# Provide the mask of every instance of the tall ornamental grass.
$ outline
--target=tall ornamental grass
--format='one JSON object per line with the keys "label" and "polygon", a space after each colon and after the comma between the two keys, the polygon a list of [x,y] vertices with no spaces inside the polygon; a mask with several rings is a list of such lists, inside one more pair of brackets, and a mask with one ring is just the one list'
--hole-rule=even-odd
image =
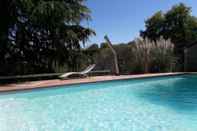
{"label": "tall ornamental grass", "polygon": [[135,44],[133,46],[132,50],[134,54],[134,60],[136,67],[139,71],[144,73],[155,72],[171,72],[175,70],[175,66],[177,61],[177,59],[174,54],[174,44],[170,41],[172,40],[166,40],[162,37],[156,41],[152,41],[146,38],[146,39],[139,38],[135,40]]}

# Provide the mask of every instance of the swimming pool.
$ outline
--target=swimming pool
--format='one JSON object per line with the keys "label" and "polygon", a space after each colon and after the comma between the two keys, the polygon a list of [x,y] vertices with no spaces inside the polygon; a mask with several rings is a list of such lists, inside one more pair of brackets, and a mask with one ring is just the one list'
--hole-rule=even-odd
{"label": "swimming pool", "polygon": [[7,93],[0,93],[0,131],[197,131],[197,75],[184,75],[182,76],[164,77],[150,78],[134,80],[124,80],[105,82],[94,83],[75,85],[65,86],[47,89],[42,89],[27,91]]}

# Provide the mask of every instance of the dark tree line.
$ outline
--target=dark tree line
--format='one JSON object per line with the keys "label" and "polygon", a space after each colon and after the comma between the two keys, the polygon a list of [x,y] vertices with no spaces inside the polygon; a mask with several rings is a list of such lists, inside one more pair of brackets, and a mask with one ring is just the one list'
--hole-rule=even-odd
{"label": "dark tree line", "polygon": [[183,53],[183,48],[195,42],[197,42],[197,17],[191,15],[191,8],[182,3],[181,3],[172,7],[171,9],[164,13],[161,11],[155,13],[155,14],[145,21],[145,25],[146,29],[143,31],[141,31],[141,35],[143,38],[147,38],[146,37],[154,41],[160,38],[161,36],[165,38],[166,39],[171,39],[171,40],[175,45],[175,50],[177,54]]}
{"label": "dark tree line", "polygon": [[148,37],[150,39],[155,41],[156,40],[162,36],[166,39],[171,39],[177,48],[181,48],[196,41],[197,41],[197,17],[191,15],[191,8],[182,3],[179,4],[174,6],[168,11],[164,13],[161,11],[155,13],[155,14],[145,21],[145,25],[146,29],[143,31],[141,31],[141,36],[145,38],[146,37]]}
{"label": "dark tree line", "polygon": [[179,58],[179,61],[180,65],[183,65],[184,51],[182,50],[187,47],[196,43],[197,43],[197,17],[191,15],[191,8],[182,3],[181,3],[174,6],[169,10],[165,13],[161,11],[155,13],[155,14],[145,21],[145,25],[146,29],[143,31],[141,31],[141,36],[144,38],[148,38],[154,41],[155,41],[161,37],[161,36],[165,38],[166,39],[171,39],[171,40],[175,45],[175,52]]}
{"label": "dark tree line", "polygon": [[41,73],[54,72],[54,66],[62,66],[66,64],[69,68],[74,66],[78,55],[77,52],[80,52],[81,44],[84,44],[87,39],[94,33],[91,29],[80,26],[80,21],[87,20],[91,17],[89,15],[90,11],[84,4],[84,0],[41,0],[0,0],[0,15],[2,19],[0,21],[0,75],[17,75],[22,74]]}

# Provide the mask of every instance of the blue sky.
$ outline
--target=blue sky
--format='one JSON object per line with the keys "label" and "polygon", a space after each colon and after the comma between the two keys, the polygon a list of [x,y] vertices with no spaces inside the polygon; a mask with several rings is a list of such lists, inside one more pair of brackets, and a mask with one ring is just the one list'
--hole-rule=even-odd
{"label": "blue sky", "polygon": [[85,23],[85,25],[95,30],[97,34],[95,37],[91,37],[89,42],[88,43],[89,46],[92,43],[96,43],[98,44],[104,41],[103,37],[106,33],[108,35],[113,43],[127,42],[132,41],[135,37],[139,36],[139,31],[143,29],[144,29],[144,21],[149,17],[159,10],[166,11],[172,7],[172,6],[181,2],[184,3],[189,6],[192,7],[192,14],[196,16],[197,16],[197,0],[87,0],[87,6],[90,7],[92,20],[90,21]]}

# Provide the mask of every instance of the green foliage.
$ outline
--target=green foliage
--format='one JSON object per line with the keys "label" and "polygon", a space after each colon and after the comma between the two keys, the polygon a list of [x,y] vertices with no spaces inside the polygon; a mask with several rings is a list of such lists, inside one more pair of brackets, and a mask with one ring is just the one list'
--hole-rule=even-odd
{"label": "green foliage", "polygon": [[95,56],[100,52],[99,48],[97,44],[92,44],[92,45],[87,48],[86,48],[82,50],[82,54],[80,58],[81,69],[83,69],[90,65],[90,64],[95,63]]}
{"label": "green foliage", "polygon": [[170,9],[170,10],[165,13],[164,13],[160,11],[156,13],[150,18],[147,20],[146,20],[145,24],[146,28],[145,31],[141,31],[141,36],[144,38],[149,38],[150,40],[154,40],[154,41],[158,39],[162,36],[166,39],[171,39],[172,41],[175,45],[175,49],[178,51],[177,49],[181,49],[185,46],[194,42],[195,41],[197,41],[197,18],[191,15],[191,8],[188,7],[182,3],[179,4],[174,6]]}
{"label": "green foliage", "polygon": [[[116,51],[118,56],[118,60],[120,72],[122,74],[128,74],[136,72],[134,68],[135,67],[132,59],[133,55],[132,49],[132,45],[124,44],[116,44],[118,45],[113,45],[113,46]],[[107,47],[108,48],[100,48],[98,52],[94,55],[94,60],[97,65],[97,69],[100,70],[111,70],[111,72],[115,72],[114,65],[114,60],[113,55],[111,49]]]}
{"label": "green foliage", "polygon": [[0,2],[1,16],[8,16],[0,21],[0,55],[1,59],[0,63],[1,67],[0,72],[1,75],[16,74],[38,73],[47,72],[54,72],[54,66],[64,66],[65,64],[69,67],[75,68],[74,66],[78,61],[78,57],[80,54],[81,43],[85,43],[88,39],[90,35],[95,34],[91,29],[81,26],[80,23],[81,21],[90,19],[89,13],[90,13],[89,9],[84,5],[84,0],[59,0],[55,1],[51,0],[46,1],[40,0],[1,0]]}
{"label": "green foliage", "polygon": [[101,49],[108,48],[109,48],[108,44],[104,42],[102,43],[101,43],[100,47]]}
{"label": "green foliage", "polygon": [[[115,49],[118,56],[118,61],[121,75],[122,74],[130,74],[154,72],[167,72],[174,71],[177,63],[177,59],[174,54],[174,45],[170,40],[166,40],[161,37],[161,38],[157,40],[154,42],[148,39],[138,39],[127,44],[119,44],[113,45],[114,49]],[[93,45],[83,51],[83,52],[82,63],[86,63],[86,66],[88,65],[87,63],[96,63],[97,65],[97,70],[111,70],[111,72],[114,72],[114,64],[112,51],[108,48],[100,48],[96,51],[91,52],[93,48],[94,49],[97,49],[97,45],[93,44]]]}
{"label": "green foliage", "polygon": [[88,50],[93,51],[97,51],[99,48],[100,47],[96,44],[92,44],[92,45],[88,47]]}
{"label": "green foliage", "polygon": [[95,58],[95,62],[97,65],[97,69],[100,70],[111,70],[113,73],[114,69],[113,66],[114,65],[113,61],[114,63],[113,59],[113,55],[110,49],[111,48],[100,48],[100,51],[96,54],[95,55],[94,60]]}
{"label": "green foliage", "polygon": [[141,36],[145,38],[146,37],[152,40],[154,40],[158,39],[162,34],[163,36],[164,28],[163,29],[165,18],[162,12],[160,11],[156,13],[155,13],[152,17],[145,21],[145,25],[146,29],[145,31],[141,32]]}
{"label": "green foliage", "polygon": [[197,72],[197,45],[195,45],[190,48],[188,48],[187,53],[187,57],[186,55],[187,60],[185,65],[185,69],[188,71],[193,72]]}

